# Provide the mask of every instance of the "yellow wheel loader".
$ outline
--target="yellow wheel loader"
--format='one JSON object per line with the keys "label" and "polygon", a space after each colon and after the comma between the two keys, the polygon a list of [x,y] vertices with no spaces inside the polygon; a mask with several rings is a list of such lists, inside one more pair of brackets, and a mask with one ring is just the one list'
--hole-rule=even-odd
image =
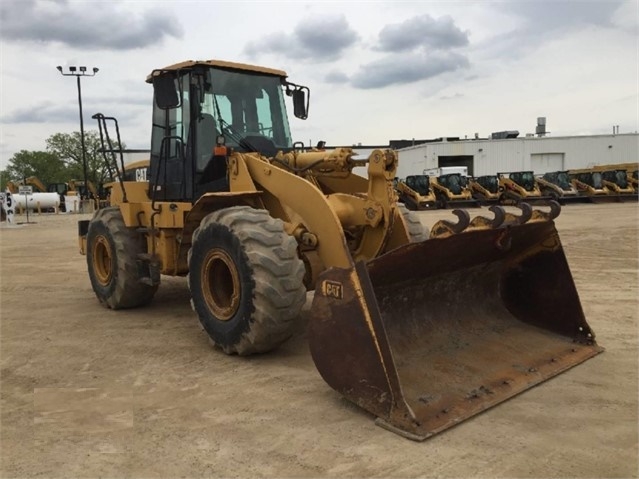
{"label": "yellow wheel loader", "polygon": [[[494,218],[465,218],[463,209],[456,213],[465,220],[441,227],[430,239],[415,215],[399,204],[393,185],[398,159],[393,150],[374,150],[368,158],[358,159],[349,147],[320,152],[292,142],[284,99],[291,95],[295,117],[307,118],[309,88],[291,83],[281,70],[213,60],[186,62],[153,71],[147,79],[154,89],[149,182],[131,182],[119,177],[111,190],[111,207],[99,210],[90,221],[79,221],[79,246],[86,257],[90,282],[100,303],[111,309],[138,307],[151,302],[163,275],[187,277],[194,311],[213,343],[227,354],[245,355],[273,350],[292,335],[308,290],[315,290],[307,329],[311,355],[321,376],[336,391],[376,416],[380,425],[412,439],[422,440],[562,372],[600,352],[586,319],[552,218],[558,213],[558,204],[552,214],[529,210],[516,216],[494,208]],[[367,166],[367,179],[351,172],[356,166]],[[95,115],[105,126],[109,117]]]}
{"label": "yellow wheel loader", "polygon": [[141,160],[126,164],[123,175],[123,181],[132,181],[147,182],[149,174],[148,173],[150,162],[149,160]]}
{"label": "yellow wheel loader", "polygon": [[434,192],[430,187],[429,176],[425,175],[408,175],[405,180],[399,180],[395,187],[400,201],[410,210],[416,210],[437,209],[437,201]]}

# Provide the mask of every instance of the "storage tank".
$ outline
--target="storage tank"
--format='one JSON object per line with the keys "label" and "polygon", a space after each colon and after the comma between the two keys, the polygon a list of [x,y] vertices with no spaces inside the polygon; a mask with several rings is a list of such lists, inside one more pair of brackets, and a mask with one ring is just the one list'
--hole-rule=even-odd
{"label": "storage tank", "polygon": [[14,202],[15,211],[27,209],[36,211],[39,203],[40,210],[58,209],[60,204],[60,195],[54,192],[36,192],[26,195],[17,193],[11,195]]}

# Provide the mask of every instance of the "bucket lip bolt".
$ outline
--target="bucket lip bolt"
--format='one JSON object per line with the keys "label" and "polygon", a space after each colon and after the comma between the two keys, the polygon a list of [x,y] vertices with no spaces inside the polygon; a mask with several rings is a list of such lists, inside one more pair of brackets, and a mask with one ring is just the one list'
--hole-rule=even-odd
{"label": "bucket lip bolt", "polygon": [[595,335],[593,331],[587,327],[579,326],[576,336],[575,341],[576,342],[588,344],[593,344],[595,341]]}
{"label": "bucket lip bolt", "polygon": [[495,240],[495,247],[499,250],[504,251],[509,251],[512,245],[512,238],[510,234],[510,227],[505,227],[507,228],[500,230]]}

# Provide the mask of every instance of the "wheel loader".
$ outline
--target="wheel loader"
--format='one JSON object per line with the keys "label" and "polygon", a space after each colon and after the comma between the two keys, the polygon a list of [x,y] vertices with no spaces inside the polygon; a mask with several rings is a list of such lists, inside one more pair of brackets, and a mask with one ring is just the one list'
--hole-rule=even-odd
{"label": "wheel loader", "polygon": [[434,193],[430,186],[429,175],[408,175],[405,180],[399,180],[395,186],[399,199],[409,210],[416,210],[437,209],[437,201]]}
{"label": "wheel loader", "polygon": [[[551,212],[524,210],[518,215],[494,207],[491,216],[470,218],[465,210],[456,210],[457,222],[440,221],[435,231],[428,235],[415,215],[399,204],[393,185],[399,158],[394,150],[376,150],[360,160],[350,148],[314,149],[292,141],[285,105],[286,95],[291,97],[295,117],[307,119],[310,89],[290,82],[282,70],[216,60],[188,61],[153,71],[147,78],[154,90],[149,182],[131,182],[119,177],[111,189],[111,207],[98,210],[91,220],[79,221],[79,244],[96,297],[105,307],[113,309],[140,307],[151,301],[163,276],[186,276],[195,314],[216,347],[227,354],[249,355],[274,350],[292,335],[308,291],[314,291],[308,326],[309,351],[322,378],[339,393],[375,416],[377,424],[411,439],[421,441],[592,357],[601,351],[587,322],[553,220],[560,206],[551,204]],[[117,125],[115,118],[97,114],[100,125]],[[351,172],[357,166],[367,166],[367,179]],[[121,154],[119,171],[125,170]]]}

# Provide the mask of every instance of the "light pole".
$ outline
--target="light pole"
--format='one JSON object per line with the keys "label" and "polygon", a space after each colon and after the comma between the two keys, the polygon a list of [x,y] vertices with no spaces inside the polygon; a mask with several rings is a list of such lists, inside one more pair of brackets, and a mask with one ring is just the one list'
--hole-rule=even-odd
{"label": "light pole", "polygon": [[81,145],[85,192],[88,192],[88,177],[87,172],[86,151],[84,137],[81,89],[81,77],[86,76],[94,76],[100,70],[95,67],[92,68],[92,72],[87,72],[87,66],[69,66],[67,74],[64,72],[62,66],[57,66],[57,70],[64,76],[75,76],[77,79],[78,97],[80,121]]}

